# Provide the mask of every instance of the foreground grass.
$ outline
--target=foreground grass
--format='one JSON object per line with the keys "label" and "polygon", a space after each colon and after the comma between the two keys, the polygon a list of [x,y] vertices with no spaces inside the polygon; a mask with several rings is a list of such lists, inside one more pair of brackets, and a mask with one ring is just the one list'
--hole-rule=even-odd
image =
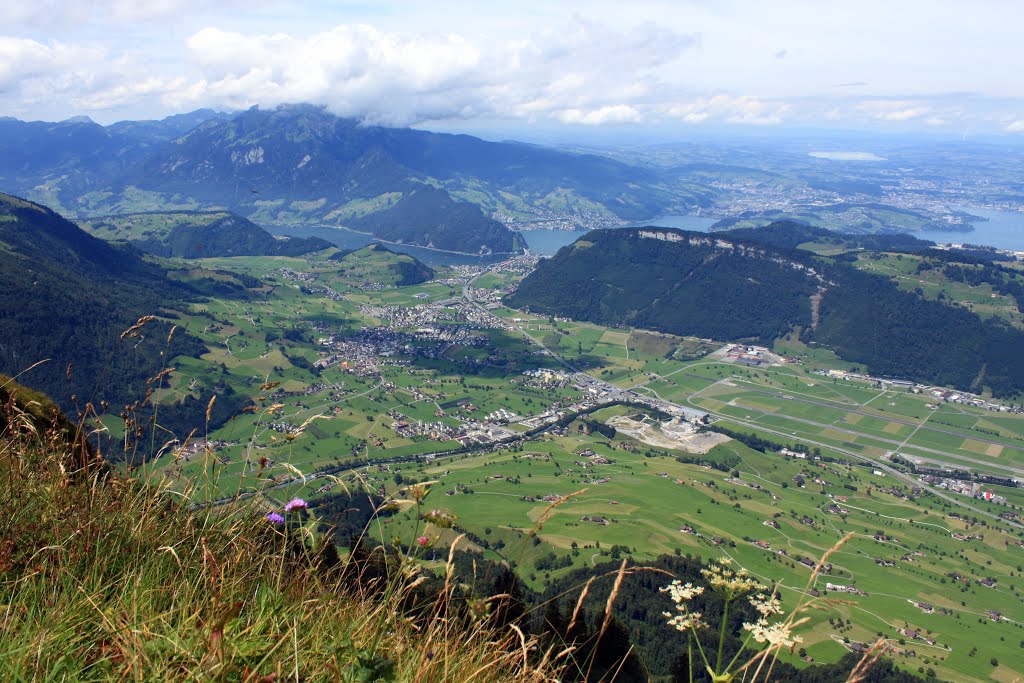
{"label": "foreground grass", "polygon": [[0,679],[7,681],[195,680],[256,681],[544,681],[558,674],[515,629],[497,630],[449,613],[449,588],[414,618],[397,606],[410,604],[409,581],[390,581],[372,591],[351,572],[323,570],[323,556],[296,526],[287,535],[263,517],[266,511],[255,506],[190,513],[171,494],[95,467],[75,469],[67,447],[41,433],[25,415],[0,423],[0,634]]}

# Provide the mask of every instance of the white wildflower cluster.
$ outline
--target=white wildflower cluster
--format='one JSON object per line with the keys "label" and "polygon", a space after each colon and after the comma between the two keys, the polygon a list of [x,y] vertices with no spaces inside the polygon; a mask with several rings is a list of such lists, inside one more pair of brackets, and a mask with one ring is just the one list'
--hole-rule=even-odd
{"label": "white wildflower cluster", "polygon": [[[682,632],[688,632],[688,651],[691,662],[691,681],[693,677],[693,649],[694,645],[713,683],[731,683],[739,672],[745,671],[745,667],[733,669],[740,655],[751,641],[767,645],[765,653],[784,648],[792,648],[803,639],[792,634],[793,629],[808,621],[808,617],[797,620],[785,617],[776,589],[771,590],[753,578],[744,569],[734,570],[728,557],[714,561],[701,571],[708,588],[723,599],[722,616],[719,622],[719,649],[709,658],[699,638],[694,638],[694,633],[704,626],[701,613],[689,610],[691,601],[705,592],[706,588],[677,580],[659,590],[669,595],[676,607],[676,613],[664,612],[668,625]],[[736,656],[730,661],[725,660],[723,646],[727,628],[730,603],[745,596],[758,615],[755,622],[743,624],[743,629],[749,633]]]}
{"label": "white wildflower cluster", "polygon": [[791,635],[791,622],[785,621],[770,624],[768,619],[783,613],[780,601],[774,594],[769,596],[761,593],[750,596],[749,601],[758,613],[759,617],[755,623],[744,623],[743,628],[749,632],[755,641],[762,644],[767,643],[772,648],[790,648],[802,641],[800,637]]}
{"label": "white wildflower cluster", "polygon": [[781,615],[783,612],[781,603],[775,595],[767,596],[761,592],[750,597],[749,601],[762,618],[766,619],[774,615]]}
{"label": "white wildflower cluster", "polygon": [[790,624],[786,622],[778,622],[770,625],[764,617],[753,623],[744,623],[743,628],[750,632],[755,641],[759,643],[767,643],[773,648],[790,648],[803,640],[799,637],[791,634]]}
{"label": "white wildflower cluster", "polygon": [[682,632],[689,630],[696,630],[704,625],[702,621],[702,614],[697,612],[690,612],[687,603],[697,596],[703,593],[705,587],[699,586],[695,587],[690,583],[682,584],[679,580],[675,580],[669,585],[661,588],[659,592],[667,592],[675,605],[679,613],[674,615],[669,612],[662,612],[668,620],[667,624]]}
{"label": "white wildflower cluster", "polygon": [[698,595],[703,593],[705,587],[699,586],[695,587],[690,583],[682,584],[679,580],[675,580],[671,584],[660,589],[660,592],[665,592],[669,593],[671,598],[676,605],[680,605],[691,600]]}
{"label": "white wildflower cluster", "polygon": [[668,618],[667,624],[681,632],[685,632],[691,630],[696,630],[705,626],[702,620],[702,613],[694,612],[689,612],[673,615],[668,612],[663,612],[663,615]]}
{"label": "white wildflower cluster", "polygon": [[728,558],[721,558],[710,564],[707,568],[702,570],[703,575],[712,589],[726,600],[730,601],[756,590],[760,590],[764,587],[754,579],[750,578],[746,570],[735,571],[730,568],[731,562]]}

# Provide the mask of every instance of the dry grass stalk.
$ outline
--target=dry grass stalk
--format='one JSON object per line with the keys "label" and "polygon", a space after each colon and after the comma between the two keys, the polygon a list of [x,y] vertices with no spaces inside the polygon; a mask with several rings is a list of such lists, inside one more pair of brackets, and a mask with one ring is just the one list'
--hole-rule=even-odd
{"label": "dry grass stalk", "polygon": [[139,337],[141,328],[151,321],[155,320],[155,316],[151,315],[146,315],[139,318],[137,322],[124,331],[120,334],[120,339],[123,340],[127,338]]}
{"label": "dry grass stalk", "polygon": [[585,488],[567,495],[551,503],[544,509],[539,517],[537,522],[528,535],[530,537],[534,536],[540,531],[544,524],[550,517],[556,508],[566,503],[570,500],[586,492],[588,489]]}
{"label": "dry grass stalk", "polygon": [[[594,664],[596,660],[596,654],[602,639],[610,623],[612,616],[612,608],[619,592],[624,577],[626,573],[626,567],[628,562],[628,558],[624,558],[616,574],[616,578],[606,602],[602,624],[594,645],[594,649],[592,653],[585,678],[589,679]],[[629,655],[627,655],[620,664],[621,665]]]}
{"label": "dry grass stalk", "polygon": [[846,683],[858,683],[864,680],[869,669],[888,651],[889,647],[884,637],[879,637],[864,653],[862,657],[851,672],[849,677]]}
{"label": "dry grass stalk", "polygon": [[612,618],[612,608],[621,587],[623,579],[626,574],[626,570],[628,559],[623,559],[619,569],[614,583],[605,606],[604,615],[601,628],[598,637],[598,643],[603,636]]}
{"label": "dry grass stalk", "polygon": [[216,399],[216,394],[213,394],[211,397],[205,412],[205,417],[207,426],[210,422],[212,410]]}
{"label": "dry grass stalk", "polygon": [[569,633],[573,630],[583,604],[592,584],[597,577],[591,576],[584,586],[575,606],[566,632]]}

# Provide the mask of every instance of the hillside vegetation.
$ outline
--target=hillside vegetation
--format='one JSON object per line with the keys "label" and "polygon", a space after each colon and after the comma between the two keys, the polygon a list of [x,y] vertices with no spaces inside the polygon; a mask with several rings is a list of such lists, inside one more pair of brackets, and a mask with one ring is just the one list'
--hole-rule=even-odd
{"label": "hillside vegetation", "polygon": [[[768,588],[726,562],[664,556],[646,568],[607,563],[566,575],[541,595],[524,589],[511,570],[455,548],[464,537],[453,538],[447,560],[431,561],[426,552],[457,517],[421,506],[433,483],[404,486],[402,499],[385,500],[361,491],[323,499],[314,510],[297,498],[282,506],[270,496],[220,507],[185,507],[181,493],[115,472],[99,459],[81,457],[66,421],[39,407],[40,396],[0,377],[0,468],[0,502],[9,513],[0,521],[0,579],[6,590],[0,613],[6,637],[0,642],[0,676],[5,680],[275,681],[294,680],[387,683],[394,681],[510,682],[651,680],[640,653],[674,680],[706,681],[703,651],[718,652],[717,670],[751,679],[837,683],[864,679],[900,683],[915,680],[889,663],[855,655],[803,672],[774,659],[782,642],[763,648],[747,633]],[[703,612],[706,627],[693,632],[690,657],[665,661],[673,650],[657,647],[679,627],[666,631],[664,586],[673,577],[707,586],[690,607]],[[379,510],[410,508],[422,522],[407,540],[375,541],[359,527]],[[348,557],[340,557],[323,522],[336,522],[357,538]],[[813,603],[798,602],[776,621],[786,637]],[[210,484],[216,486],[217,458],[206,454]],[[703,643],[699,663],[692,642]],[[358,522],[344,524],[353,511]]]}
{"label": "hillside vegetation", "polygon": [[723,249],[708,235],[658,229],[593,231],[540,265],[507,301],[510,305],[544,313],[613,325],[627,325],[677,334],[718,339],[754,339],[764,341],[772,340],[794,325],[808,325],[811,319],[809,297],[817,291],[819,282],[802,266],[778,257],[774,260],[762,249]]}
{"label": "hillside vegetation", "polygon": [[[390,580],[374,579],[311,535],[311,519],[301,506],[284,513],[280,524],[260,504],[189,512],[178,496],[111,472],[96,460],[83,470],[70,467],[69,444],[53,437],[47,421],[24,412],[25,401],[12,399],[3,405],[5,419],[0,424],[0,503],[8,512],[0,522],[0,582],[6,595],[0,610],[0,677],[4,680],[272,681],[285,680],[360,682],[391,681],[547,681],[557,679],[560,667],[536,652],[536,640],[491,625],[483,612],[476,618],[453,600],[448,584],[433,599],[418,601],[414,589],[422,570],[408,564]],[[22,390],[3,380],[10,393],[28,399]]]}
{"label": "hillside vegetation", "polygon": [[488,217],[474,204],[454,200],[443,190],[426,185],[412,191],[392,207],[358,218],[347,220],[348,225],[359,230],[365,230],[382,239],[393,242],[415,244],[447,250],[474,253],[513,253],[522,251],[524,244],[522,237],[499,222]]}
{"label": "hillside vegetation", "polygon": [[379,243],[374,243],[363,248],[349,252],[338,252],[331,256],[329,260],[338,263],[337,277],[355,282],[360,282],[373,286],[402,287],[420,284],[431,280],[435,274],[431,268],[412,256],[391,251]]}

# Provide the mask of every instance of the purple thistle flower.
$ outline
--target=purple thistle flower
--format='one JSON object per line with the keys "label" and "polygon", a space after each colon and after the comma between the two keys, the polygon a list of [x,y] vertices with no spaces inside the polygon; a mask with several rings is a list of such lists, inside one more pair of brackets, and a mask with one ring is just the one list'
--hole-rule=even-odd
{"label": "purple thistle flower", "polygon": [[284,517],[280,514],[275,512],[271,512],[266,515],[266,519],[271,522],[275,524],[283,524],[285,521]]}
{"label": "purple thistle flower", "polygon": [[305,509],[309,508],[307,502],[300,498],[294,498],[284,505],[284,512],[289,512],[293,510]]}

